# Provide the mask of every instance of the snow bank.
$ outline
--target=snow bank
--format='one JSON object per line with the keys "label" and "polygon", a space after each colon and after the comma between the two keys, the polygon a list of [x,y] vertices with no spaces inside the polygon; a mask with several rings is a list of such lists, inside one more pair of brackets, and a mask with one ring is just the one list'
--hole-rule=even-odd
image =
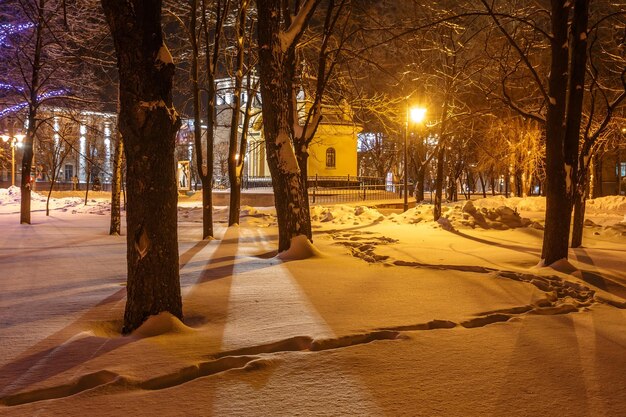
{"label": "snow bank", "polygon": [[[505,205],[498,205],[498,201],[488,203],[491,208],[483,206],[477,207],[472,200],[452,206],[442,206],[442,215],[437,224],[446,230],[452,230],[462,228],[475,228],[504,230],[514,228],[531,226],[534,223],[528,219],[522,218],[517,211]],[[414,224],[424,221],[429,222],[433,222],[432,206],[428,205],[420,205],[401,214],[393,214],[388,217],[390,221],[402,224]]]}
{"label": "snow bank", "polygon": [[[542,220],[545,209],[545,197],[530,197],[522,198],[516,197],[506,198],[501,196],[451,203],[442,206],[442,220],[433,222],[433,206],[429,204],[422,204],[402,213],[393,213],[386,216],[374,209],[363,206],[356,207],[345,205],[323,206],[315,206],[311,208],[311,218],[313,222],[318,222],[321,226],[325,224],[348,225],[365,225],[381,222],[389,222],[399,224],[415,224],[423,222],[430,222],[437,226],[448,230],[473,228],[504,230],[525,227],[543,230]],[[623,216],[626,223],[626,197],[620,196],[610,196],[591,200],[587,204],[587,214],[600,218],[604,216]],[[601,223],[614,224],[616,219],[612,218]],[[522,215],[531,215],[536,222]],[[621,229],[615,233],[621,234]]]}
{"label": "snow bank", "polygon": [[[0,213],[8,213],[19,212],[20,208],[21,196],[20,188],[16,186],[12,186],[6,189],[0,189]],[[67,197],[65,198],[51,198],[50,201],[49,208],[52,210],[63,208],[79,206],[84,200],[79,197]],[[47,196],[33,191],[31,193],[31,210],[44,210],[46,206]]]}
{"label": "snow bank", "polygon": [[616,212],[619,214],[624,214],[626,220],[626,196],[607,196],[588,200],[586,206],[586,210],[590,212]]}
{"label": "snow bank", "polygon": [[19,187],[14,186],[10,186],[8,189],[0,188],[0,205],[3,205],[19,203],[20,199],[20,191]]}
{"label": "snow bank", "polygon": [[311,243],[305,235],[298,235],[291,239],[290,245],[289,249],[278,254],[276,257],[284,261],[295,260],[307,259],[313,257],[318,257],[322,256],[321,252]]}
{"label": "snow bank", "polygon": [[[506,206],[518,211],[527,211],[538,212],[545,211],[546,205],[546,201],[545,197],[524,197],[526,198],[514,197],[506,198],[500,195],[487,198],[478,199],[473,201],[474,205],[478,208],[496,208],[500,206]],[[626,215],[626,196],[607,196],[593,199],[588,199],[586,203],[586,211],[591,213],[608,212]]]}
{"label": "snow bank", "polygon": [[[98,201],[92,199],[88,201],[88,205],[84,205],[82,198],[79,204],[71,210],[72,214],[83,213],[89,214],[106,215],[110,215],[111,205],[110,201]],[[62,211],[66,211],[69,209],[65,206]]]}
{"label": "snow bank", "polygon": [[311,207],[311,221],[328,222],[335,224],[351,224],[358,225],[366,223],[369,224],[384,220],[385,216],[376,210],[365,206],[334,205],[329,207],[323,206],[315,206]]}

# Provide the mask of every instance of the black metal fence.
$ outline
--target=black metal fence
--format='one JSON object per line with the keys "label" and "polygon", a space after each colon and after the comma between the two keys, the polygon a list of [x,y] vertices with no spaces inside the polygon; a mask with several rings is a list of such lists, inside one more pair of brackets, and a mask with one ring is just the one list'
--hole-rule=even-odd
{"label": "black metal fence", "polygon": [[[370,200],[376,200],[393,199],[401,197],[402,188],[400,184],[392,184],[386,183],[384,178],[374,177],[350,176],[310,176],[307,181],[309,199],[311,203],[331,203],[350,202]],[[244,177],[242,184],[242,188],[246,190],[261,189],[271,189],[272,182],[270,177]]]}
{"label": "black metal fence", "polygon": [[308,189],[310,203],[330,203],[351,202],[371,200],[378,200],[395,199],[400,197],[399,192],[391,191],[385,185],[363,185],[358,187],[313,187]]}

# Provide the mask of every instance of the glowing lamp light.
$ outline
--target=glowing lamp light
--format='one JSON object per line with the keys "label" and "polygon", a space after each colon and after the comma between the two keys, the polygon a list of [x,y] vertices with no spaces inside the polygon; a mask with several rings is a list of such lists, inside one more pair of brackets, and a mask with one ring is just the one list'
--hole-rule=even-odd
{"label": "glowing lamp light", "polygon": [[405,213],[408,209],[408,161],[407,140],[409,127],[409,123],[412,122],[418,124],[424,121],[427,109],[423,107],[416,107],[408,108],[408,96],[407,98],[407,102],[406,123],[404,131],[403,161],[404,171],[404,187],[403,198],[404,198],[403,209]]}
{"label": "glowing lamp light", "polygon": [[11,168],[12,186],[16,185],[15,184],[15,146],[21,147],[25,136],[24,134],[18,134],[11,136],[5,134],[0,136],[3,142],[7,143],[8,142],[10,143],[12,158],[12,170]]}
{"label": "glowing lamp light", "polygon": [[415,123],[420,123],[425,119],[426,113],[427,112],[426,108],[419,107],[415,107],[410,109],[409,114],[410,112],[410,120]]}

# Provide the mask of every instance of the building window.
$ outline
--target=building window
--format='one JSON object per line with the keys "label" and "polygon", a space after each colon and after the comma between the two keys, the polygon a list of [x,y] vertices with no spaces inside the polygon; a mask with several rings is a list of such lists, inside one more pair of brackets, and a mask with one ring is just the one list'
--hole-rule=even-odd
{"label": "building window", "polygon": [[64,174],[65,180],[66,182],[70,182],[72,180],[73,174],[73,165],[67,164],[66,164],[64,168]]}
{"label": "building window", "polygon": [[335,168],[336,166],[336,153],[334,148],[328,148],[326,152],[326,167],[329,168]]}
{"label": "building window", "polygon": [[623,178],[626,177],[626,162],[620,162],[619,166],[618,166],[616,171],[618,171],[618,176]]}

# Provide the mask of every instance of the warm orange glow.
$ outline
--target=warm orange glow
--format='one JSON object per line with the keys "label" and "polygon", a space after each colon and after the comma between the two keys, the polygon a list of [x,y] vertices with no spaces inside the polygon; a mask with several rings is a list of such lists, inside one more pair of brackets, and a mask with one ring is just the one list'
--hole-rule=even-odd
{"label": "warm orange glow", "polygon": [[419,107],[415,107],[410,109],[410,120],[415,123],[420,123],[425,119],[426,113],[426,108]]}

